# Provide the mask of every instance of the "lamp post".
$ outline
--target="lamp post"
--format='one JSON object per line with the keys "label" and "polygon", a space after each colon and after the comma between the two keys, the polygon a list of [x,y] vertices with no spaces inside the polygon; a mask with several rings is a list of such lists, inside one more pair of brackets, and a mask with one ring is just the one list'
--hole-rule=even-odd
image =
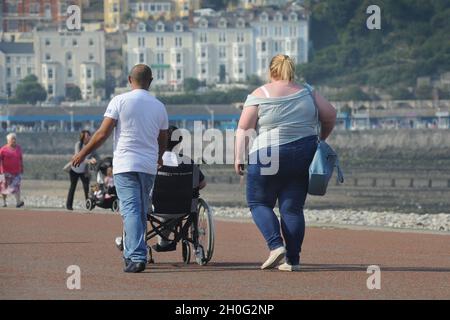
{"label": "lamp post", "polygon": [[214,121],[215,123],[214,114],[215,116],[214,110],[213,110],[207,105],[205,105],[205,107],[211,116],[211,126],[214,130]]}

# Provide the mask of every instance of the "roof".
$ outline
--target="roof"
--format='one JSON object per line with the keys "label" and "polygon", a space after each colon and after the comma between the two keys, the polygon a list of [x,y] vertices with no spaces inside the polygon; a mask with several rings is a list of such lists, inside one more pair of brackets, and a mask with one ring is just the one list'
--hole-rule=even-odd
{"label": "roof", "polygon": [[0,51],[1,51],[6,54],[34,54],[33,43],[17,42],[16,42],[0,42]]}

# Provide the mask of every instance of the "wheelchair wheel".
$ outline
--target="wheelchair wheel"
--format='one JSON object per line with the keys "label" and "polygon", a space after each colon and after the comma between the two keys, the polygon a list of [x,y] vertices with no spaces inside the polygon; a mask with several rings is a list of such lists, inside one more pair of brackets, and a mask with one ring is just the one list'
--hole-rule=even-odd
{"label": "wheelchair wheel", "polygon": [[119,200],[117,199],[115,199],[112,204],[111,209],[114,212],[119,212]]}
{"label": "wheelchair wheel", "polygon": [[93,201],[91,200],[93,199],[88,198],[86,201],[86,209],[90,211],[92,211],[94,209],[95,205]]}
{"label": "wheelchair wheel", "polygon": [[213,256],[214,248],[214,234],[215,234],[213,217],[212,215],[212,211],[207,203],[203,199],[199,199],[198,208],[198,240],[199,248],[196,249],[203,252],[203,262],[198,264],[204,265],[209,262]]}
{"label": "wheelchair wheel", "polygon": [[190,263],[191,253],[191,247],[188,241],[187,240],[183,240],[182,243],[182,255],[184,264],[188,264]]}

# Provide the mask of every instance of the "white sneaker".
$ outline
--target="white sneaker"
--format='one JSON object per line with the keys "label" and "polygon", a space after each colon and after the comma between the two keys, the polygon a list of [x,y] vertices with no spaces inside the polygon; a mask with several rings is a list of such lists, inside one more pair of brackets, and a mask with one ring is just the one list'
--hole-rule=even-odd
{"label": "white sneaker", "polygon": [[281,247],[271,251],[269,257],[264,263],[261,267],[261,269],[268,269],[273,268],[284,258],[286,253],[286,249],[283,247]]}
{"label": "white sneaker", "polygon": [[284,263],[278,266],[278,270],[283,271],[300,271],[300,265],[291,265],[287,263]]}
{"label": "white sneaker", "polygon": [[115,244],[118,249],[118,250],[123,251],[124,247],[123,249],[123,238],[121,237],[116,237],[115,240]]}

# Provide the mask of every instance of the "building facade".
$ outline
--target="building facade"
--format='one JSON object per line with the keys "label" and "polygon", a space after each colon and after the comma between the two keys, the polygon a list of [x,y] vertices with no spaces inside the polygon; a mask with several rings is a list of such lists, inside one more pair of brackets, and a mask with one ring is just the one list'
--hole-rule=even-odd
{"label": "building facade", "polygon": [[47,91],[49,98],[65,96],[67,87],[75,85],[80,88],[83,99],[91,99],[95,97],[94,83],[97,80],[105,79],[105,43],[103,31],[95,31],[89,32],[85,31],[79,32],[53,31],[35,31],[34,36],[35,66],[36,74],[40,82]]}
{"label": "building facade", "polygon": [[2,32],[29,32],[33,30],[33,28],[40,24],[52,24],[56,25],[63,22],[67,16],[67,7],[73,4],[81,6],[84,3],[80,0],[1,0],[1,12]]}
{"label": "building facade", "polygon": [[106,32],[114,32],[118,31],[120,27],[120,23],[122,22],[124,15],[128,13],[129,9],[128,4],[129,6],[128,0],[104,0],[104,27]]}
{"label": "building facade", "polygon": [[[175,90],[181,89],[184,79],[192,77],[209,84],[245,82],[251,75],[256,75],[263,80],[267,80],[270,60],[274,55],[281,53],[289,55],[298,63],[306,63],[308,59],[308,45],[309,41],[308,18],[302,10],[276,10],[269,8],[258,10],[244,10],[233,12],[223,12],[213,15],[201,15],[189,20],[185,19],[175,22],[156,21],[138,24],[133,32],[128,33],[126,46],[127,66],[128,72],[135,64],[145,63],[156,67],[155,84],[170,86]],[[182,38],[179,43],[177,38]]]}
{"label": "building facade", "polygon": [[138,23],[136,31],[127,33],[127,45],[126,50],[127,72],[136,64],[143,63],[150,65],[153,71],[154,85],[165,87],[170,87],[176,90],[180,89],[185,78],[190,78],[195,76],[195,66],[191,63],[195,59],[194,55],[193,34],[185,21],[164,22],[160,21],[154,22],[151,21]]}
{"label": "building facade", "polygon": [[32,43],[22,43],[0,42],[0,98],[5,97],[12,97],[20,81],[27,76],[35,74],[35,65],[33,45]]}

